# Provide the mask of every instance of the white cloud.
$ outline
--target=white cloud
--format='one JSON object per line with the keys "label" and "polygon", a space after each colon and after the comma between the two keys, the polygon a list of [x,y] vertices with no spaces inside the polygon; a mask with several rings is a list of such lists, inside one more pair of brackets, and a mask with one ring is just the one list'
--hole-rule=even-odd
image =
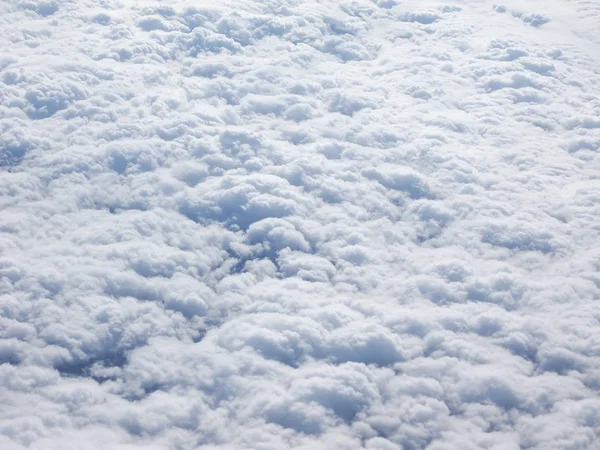
{"label": "white cloud", "polygon": [[0,447],[8,449],[189,449],[519,449],[593,449],[600,438],[600,359],[596,301],[600,298],[599,193],[600,106],[597,7],[586,2],[452,2],[378,0],[334,1],[145,1],[138,3],[11,0],[0,3],[0,397]]}

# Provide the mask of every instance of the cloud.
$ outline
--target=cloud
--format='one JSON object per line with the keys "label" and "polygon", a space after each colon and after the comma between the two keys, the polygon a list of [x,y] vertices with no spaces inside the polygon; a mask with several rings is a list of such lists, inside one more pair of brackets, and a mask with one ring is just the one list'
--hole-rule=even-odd
{"label": "cloud", "polygon": [[37,449],[404,449],[593,449],[600,438],[600,360],[596,301],[600,298],[598,151],[600,145],[597,8],[583,2],[461,2],[457,4],[410,0],[189,2],[184,0],[138,5],[63,1],[11,0],[0,3],[0,394],[0,448]]}

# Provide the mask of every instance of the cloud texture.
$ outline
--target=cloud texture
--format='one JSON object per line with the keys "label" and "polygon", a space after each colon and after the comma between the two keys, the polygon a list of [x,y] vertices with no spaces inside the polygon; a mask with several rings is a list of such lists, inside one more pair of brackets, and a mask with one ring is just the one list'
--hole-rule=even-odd
{"label": "cloud texture", "polygon": [[600,55],[599,6],[585,1],[503,2],[227,0],[203,1],[4,0],[0,10],[0,449],[319,449],[436,450],[595,449],[600,439]]}

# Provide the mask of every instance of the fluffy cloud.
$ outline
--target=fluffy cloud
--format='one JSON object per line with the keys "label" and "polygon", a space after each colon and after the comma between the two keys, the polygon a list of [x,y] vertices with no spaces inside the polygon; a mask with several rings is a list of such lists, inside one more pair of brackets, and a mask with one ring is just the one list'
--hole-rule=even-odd
{"label": "fluffy cloud", "polygon": [[0,447],[4,449],[191,449],[349,449],[594,449],[600,439],[600,336],[596,303],[600,297],[599,198],[600,106],[597,7],[585,2],[448,2],[382,0],[193,2],[178,0],[134,4],[63,0],[10,0],[0,3],[0,400]]}

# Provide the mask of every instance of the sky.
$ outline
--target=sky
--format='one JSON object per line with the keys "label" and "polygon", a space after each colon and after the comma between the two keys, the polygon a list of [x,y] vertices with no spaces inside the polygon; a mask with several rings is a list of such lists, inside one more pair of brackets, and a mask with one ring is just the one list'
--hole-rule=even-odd
{"label": "sky", "polygon": [[594,450],[600,447],[600,4],[594,1],[235,0],[2,0],[0,6],[0,447],[4,450],[188,450],[326,450]]}

